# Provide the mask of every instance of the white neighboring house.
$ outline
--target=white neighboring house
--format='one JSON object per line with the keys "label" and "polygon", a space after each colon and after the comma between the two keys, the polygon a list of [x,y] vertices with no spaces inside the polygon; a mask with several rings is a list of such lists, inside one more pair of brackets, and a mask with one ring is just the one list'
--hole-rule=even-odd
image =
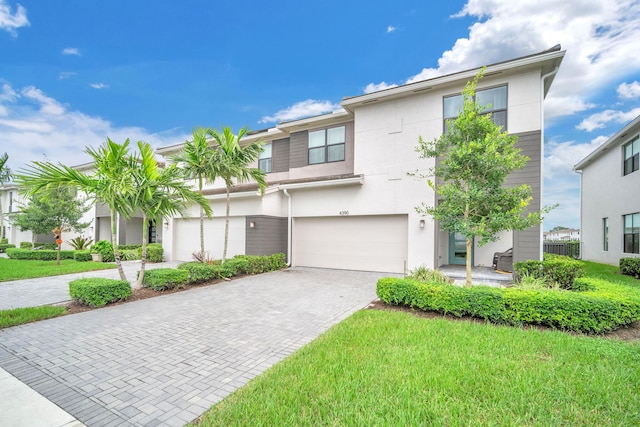
{"label": "white neighboring house", "polygon": [[[2,226],[4,226],[4,236],[8,239],[8,243],[19,247],[21,241],[32,242],[32,233],[29,231],[22,231],[10,221],[10,215],[20,210],[20,206],[24,201],[23,197],[19,194],[17,186],[10,182],[0,186],[0,197],[3,215]],[[40,242],[54,242],[54,236],[39,235]]]}
{"label": "white neighboring house", "polygon": [[622,257],[640,256],[640,116],[638,116],[586,157],[573,167],[575,171],[581,174],[581,251],[583,259],[617,265]]}
{"label": "white neighboring house", "polygon": [[[448,264],[464,264],[466,247],[462,238],[443,229],[429,217],[421,217],[414,208],[422,203],[434,204],[438,201],[425,180],[407,176],[408,172],[429,170],[436,160],[419,159],[415,150],[419,137],[432,141],[443,133],[446,119],[455,117],[461,105],[461,91],[480,69],[476,68],[363,95],[346,98],[341,103],[343,109],[334,113],[282,123],[273,128],[249,134],[242,142],[263,141],[266,147],[257,165],[267,173],[268,189],[260,196],[255,184],[236,185],[233,190],[228,255],[286,253],[291,265],[401,273],[421,265],[433,268]],[[513,173],[508,180],[509,184],[530,184],[533,190],[532,211],[542,208],[543,102],[564,55],[558,46],[547,51],[487,66],[485,75],[477,87],[476,100],[492,107],[493,119],[519,138],[518,145],[530,160],[524,169]],[[514,260],[540,259],[542,255],[542,231],[539,225],[521,232],[503,232],[497,242],[473,249],[473,265],[491,267],[494,253],[513,248]],[[169,260],[189,260],[199,248],[199,210],[195,206],[184,217],[171,219],[163,224],[164,254]],[[225,199],[224,183],[217,181],[203,190],[216,216],[205,224],[205,244],[212,257],[220,258],[223,247]],[[183,144],[158,149],[159,154],[169,156],[179,151]]]}
{"label": "white neighboring house", "polygon": [[544,241],[563,241],[580,240],[580,229],[561,229],[559,230],[550,231],[544,233]]}

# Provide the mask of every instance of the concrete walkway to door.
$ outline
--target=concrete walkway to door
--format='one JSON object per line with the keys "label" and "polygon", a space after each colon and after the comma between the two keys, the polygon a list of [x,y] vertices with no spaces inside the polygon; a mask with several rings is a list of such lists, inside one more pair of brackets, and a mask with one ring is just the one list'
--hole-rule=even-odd
{"label": "concrete walkway to door", "polygon": [[[87,426],[181,426],[197,417],[221,399],[316,337],[327,329],[374,300],[376,280],[386,274],[320,269],[294,268],[288,270],[247,277],[187,291],[0,330],[0,367]],[[0,425],[8,425],[6,421],[0,413]],[[0,392],[0,399],[13,398]]]}

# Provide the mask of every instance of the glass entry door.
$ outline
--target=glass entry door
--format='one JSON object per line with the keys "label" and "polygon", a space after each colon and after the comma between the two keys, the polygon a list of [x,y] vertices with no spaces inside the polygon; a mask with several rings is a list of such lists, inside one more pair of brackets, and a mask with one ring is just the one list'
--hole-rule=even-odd
{"label": "glass entry door", "polygon": [[[461,233],[456,232],[454,233],[449,233],[449,264],[454,265],[466,265],[466,239]],[[472,251],[472,266],[473,264],[473,253]]]}

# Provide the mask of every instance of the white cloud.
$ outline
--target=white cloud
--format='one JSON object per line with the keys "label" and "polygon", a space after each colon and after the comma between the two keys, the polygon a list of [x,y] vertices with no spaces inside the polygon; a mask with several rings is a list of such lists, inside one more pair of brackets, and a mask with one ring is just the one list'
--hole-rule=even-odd
{"label": "white cloud", "polygon": [[102,83],[91,83],[90,86],[91,87],[95,89],[104,89],[109,87],[109,85]]}
{"label": "white cloud", "polygon": [[73,77],[77,75],[79,73],[73,72],[60,72],[58,76],[58,79],[61,80],[67,79]]}
{"label": "white cloud", "polygon": [[617,91],[620,98],[627,99],[633,99],[640,98],[640,82],[636,81],[630,83],[623,83],[618,86]]}
{"label": "white cloud", "polygon": [[584,0],[577,8],[573,2],[550,0],[527,2],[508,0],[469,0],[460,12],[452,17],[469,17],[477,21],[470,26],[468,37],[458,39],[451,48],[443,53],[436,68],[426,68],[405,80],[409,83],[538,52],[560,43],[567,52],[562,65],[547,99],[549,104],[568,105],[569,109],[555,108],[548,111],[547,118],[570,115],[594,106],[588,99],[604,87],[632,73],[640,71],[640,57],[637,53],[637,42],[640,38],[640,3],[636,0]]}
{"label": "white cloud", "polygon": [[335,104],[328,101],[323,101],[308,99],[281,110],[270,116],[266,116],[262,117],[259,123],[270,123],[295,120],[306,117],[310,117],[331,112],[342,108],[339,104]]}
{"label": "white cloud", "polygon": [[383,81],[383,82],[375,84],[373,83],[368,84],[364,89],[364,93],[370,93],[379,91],[399,86],[396,84],[389,84]]}
{"label": "white cloud", "polygon": [[36,87],[30,86],[20,89],[15,89],[8,83],[0,83],[0,112],[4,110],[5,114],[0,114],[0,135],[2,135],[2,151],[9,153],[9,167],[15,171],[22,168],[27,163],[35,160],[42,161],[45,155],[50,162],[74,165],[88,162],[91,158],[83,152],[86,146],[99,147],[109,136],[113,141],[122,142],[129,137],[132,142],[140,140],[147,141],[154,147],[166,146],[182,142],[189,138],[189,133],[176,131],[157,133],[151,133],[141,127],[118,127],[101,117],[93,116],[65,107],[58,101],[48,96]]}
{"label": "white cloud", "polygon": [[391,33],[397,30],[397,27],[396,27],[389,25],[387,28],[386,32],[389,33]]}
{"label": "white cloud", "polygon": [[26,15],[26,9],[17,3],[16,12],[12,14],[11,7],[7,4],[5,0],[0,0],[0,30],[4,30],[8,32],[16,38],[17,34],[16,29],[30,25]]}
{"label": "white cloud", "polygon": [[620,124],[625,124],[640,115],[640,106],[629,111],[625,112],[609,109],[593,114],[581,121],[581,123],[575,127],[578,129],[590,132],[595,129],[604,128],[608,123],[612,122]]}
{"label": "white cloud", "polygon": [[63,49],[61,53],[64,55],[70,55],[81,56],[81,54],[78,48],[72,48],[71,47]]}

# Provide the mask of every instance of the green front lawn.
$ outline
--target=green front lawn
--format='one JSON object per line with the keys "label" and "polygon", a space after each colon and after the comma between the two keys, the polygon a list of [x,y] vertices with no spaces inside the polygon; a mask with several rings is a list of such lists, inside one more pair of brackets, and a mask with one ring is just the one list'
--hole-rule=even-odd
{"label": "green front lawn", "polygon": [[62,315],[66,312],[66,308],[59,306],[42,306],[36,307],[19,308],[7,310],[0,310],[0,329],[23,324],[55,317]]}
{"label": "green front lawn", "polygon": [[6,281],[43,277],[100,270],[115,268],[115,264],[88,262],[80,262],[73,260],[62,260],[60,265],[56,265],[56,261],[18,260],[4,258],[0,258],[0,282]]}
{"label": "green front lawn", "polygon": [[640,344],[590,337],[569,335],[562,332],[515,328],[475,322],[419,318],[407,313],[366,310],[355,314],[213,407],[198,424],[202,426],[283,425],[317,425],[346,426],[350,425],[519,426],[623,426],[640,425],[637,397],[640,393]]}

